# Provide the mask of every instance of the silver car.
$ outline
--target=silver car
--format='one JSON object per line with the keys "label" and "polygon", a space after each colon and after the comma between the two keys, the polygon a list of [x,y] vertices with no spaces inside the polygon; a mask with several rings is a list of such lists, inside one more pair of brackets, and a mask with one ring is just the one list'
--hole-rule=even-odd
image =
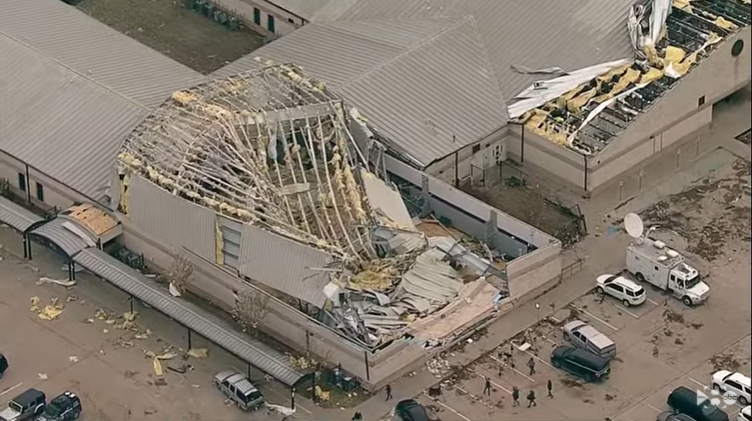
{"label": "silver car", "polygon": [[616,344],[609,338],[590,325],[580,320],[573,320],[562,327],[564,339],[568,341],[574,346],[586,350],[606,359],[612,359],[616,354]]}
{"label": "silver car", "polygon": [[252,383],[244,376],[234,371],[229,370],[218,373],[214,378],[213,382],[217,388],[221,391],[240,408],[245,411],[254,410],[264,405],[264,399],[262,395]]}

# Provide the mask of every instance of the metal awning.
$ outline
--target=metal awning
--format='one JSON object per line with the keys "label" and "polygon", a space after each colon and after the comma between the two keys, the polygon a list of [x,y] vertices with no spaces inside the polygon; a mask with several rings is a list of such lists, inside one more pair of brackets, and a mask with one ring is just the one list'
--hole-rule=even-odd
{"label": "metal awning", "polygon": [[43,221],[44,219],[25,208],[4,197],[0,196],[0,220],[16,230],[23,233],[33,224]]}
{"label": "metal awning", "polygon": [[289,358],[285,355],[243,333],[227,322],[205,310],[183,299],[174,297],[166,290],[154,285],[153,282],[134,269],[124,264],[113,257],[96,248],[87,248],[75,255],[73,261],[102,278],[107,280],[122,290],[152,307],[237,356],[252,365],[272,376],[288,386],[292,387],[302,379],[307,373],[299,371],[290,364]]}
{"label": "metal awning", "polygon": [[87,235],[82,232],[80,234],[75,232],[66,227],[73,223],[67,220],[59,218],[55,218],[49,222],[29,232],[29,234],[46,239],[58,246],[68,257],[72,257],[82,250],[95,244],[92,238],[88,241],[81,237]]}

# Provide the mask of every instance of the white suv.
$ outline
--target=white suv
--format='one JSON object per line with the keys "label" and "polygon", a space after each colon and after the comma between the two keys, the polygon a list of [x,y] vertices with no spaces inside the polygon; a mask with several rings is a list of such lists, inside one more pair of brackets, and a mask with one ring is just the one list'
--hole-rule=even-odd
{"label": "white suv", "polygon": [[732,393],[736,396],[739,403],[743,406],[750,404],[750,397],[752,388],[750,384],[750,378],[738,372],[734,373],[724,370],[722,370],[715,373],[712,377],[713,389],[728,393]]}
{"label": "white suv", "polygon": [[625,307],[633,305],[642,305],[647,299],[647,294],[644,288],[635,282],[629,279],[619,275],[600,275],[596,281],[596,290],[598,294],[608,294],[622,301]]}
{"label": "white suv", "polygon": [[747,406],[739,410],[738,415],[738,421],[752,421],[752,406]]}

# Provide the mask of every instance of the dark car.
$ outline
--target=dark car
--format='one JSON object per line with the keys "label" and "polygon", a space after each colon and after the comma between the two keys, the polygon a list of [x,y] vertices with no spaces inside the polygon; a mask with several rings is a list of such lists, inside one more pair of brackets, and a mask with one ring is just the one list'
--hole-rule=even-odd
{"label": "dark car", "polygon": [[0,421],[20,421],[29,420],[39,415],[44,411],[46,403],[46,397],[44,393],[35,389],[30,389],[17,396],[9,402],[7,407],[0,412]]}
{"label": "dark car", "polygon": [[37,421],[68,421],[78,419],[81,413],[82,409],[80,398],[76,395],[68,391],[67,391],[62,394],[54,398],[47,406],[43,414],[37,418]]}
{"label": "dark car", "polygon": [[0,354],[0,379],[2,379],[9,366],[7,358],[1,353]]}
{"label": "dark car", "polygon": [[423,406],[413,399],[409,399],[401,401],[396,405],[395,410],[396,415],[403,421],[431,421],[427,411]]}
{"label": "dark car", "polygon": [[675,412],[688,415],[696,421],[729,421],[729,417],[724,411],[713,405],[707,398],[699,397],[696,392],[685,387],[678,387],[668,396],[667,403]]}
{"label": "dark car", "polygon": [[677,414],[671,411],[667,411],[658,415],[657,421],[697,421],[685,414]]}
{"label": "dark car", "polygon": [[605,380],[610,375],[610,367],[609,360],[605,359],[585,350],[566,345],[561,345],[554,349],[551,355],[551,362],[554,367],[564,370],[589,382],[596,382]]}

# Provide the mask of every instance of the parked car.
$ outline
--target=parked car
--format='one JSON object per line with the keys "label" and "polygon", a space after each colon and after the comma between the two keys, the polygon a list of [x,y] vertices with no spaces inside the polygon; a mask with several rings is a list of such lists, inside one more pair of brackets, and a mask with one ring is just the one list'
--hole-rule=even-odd
{"label": "parked car", "polygon": [[9,366],[7,358],[1,353],[0,354],[0,380],[2,379],[6,371],[8,370]]}
{"label": "parked car", "polygon": [[740,409],[737,415],[737,421],[752,421],[752,406],[747,405],[749,406],[743,407],[745,408]]}
{"label": "parked car", "polygon": [[46,407],[44,412],[37,419],[37,421],[69,421],[78,419],[81,413],[82,409],[80,398],[76,395],[68,391],[67,391],[62,394],[52,399]]}
{"label": "parked car", "polygon": [[610,359],[616,355],[616,344],[609,338],[590,325],[580,320],[573,320],[562,327],[564,339],[576,347],[584,349],[593,353],[603,358]]}
{"label": "parked car", "polygon": [[656,421],[697,421],[687,415],[679,413],[679,414],[675,413],[671,411],[666,411],[659,414]]}
{"label": "parked car", "polygon": [[704,399],[699,398],[696,392],[685,387],[679,387],[670,393],[667,399],[667,404],[677,412],[688,415],[697,421],[729,421],[728,415],[722,410],[715,406],[708,399]]}
{"label": "parked car", "polygon": [[5,409],[0,412],[0,421],[20,421],[29,420],[41,415],[45,408],[46,404],[46,397],[44,393],[35,389],[28,389],[10,401]]}
{"label": "parked car", "polygon": [[721,391],[727,393],[732,393],[736,396],[739,403],[743,406],[750,404],[752,402],[751,398],[752,390],[750,377],[740,373],[722,370],[712,374],[712,385],[715,390]]}
{"label": "parked car", "polygon": [[413,399],[399,401],[395,408],[395,414],[403,421],[432,421],[425,407]]}
{"label": "parked car", "polygon": [[647,294],[644,288],[635,282],[623,276],[617,275],[601,275],[596,280],[596,292],[601,295],[606,294],[618,299],[622,302],[625,307],[640,305],[644,303],[647,299]]}
{"label": "parked car", "polygon": [[238,407],[245,411],[254,410],[264,405],[264,399],[262,395],[252,383],[244,376],[232,370],[228,370],[217,374],[214,378],[213,382],[217,388],[221,391],[231,400],[236,403]]}
{"label": "parked car", "polygon": [[585,350],[566,345],[561,345],[553,350],[550,358],[553,366],[566,371],[589,382],[603,381],[610,375],[610,365],[609,360],[598,356]]}

